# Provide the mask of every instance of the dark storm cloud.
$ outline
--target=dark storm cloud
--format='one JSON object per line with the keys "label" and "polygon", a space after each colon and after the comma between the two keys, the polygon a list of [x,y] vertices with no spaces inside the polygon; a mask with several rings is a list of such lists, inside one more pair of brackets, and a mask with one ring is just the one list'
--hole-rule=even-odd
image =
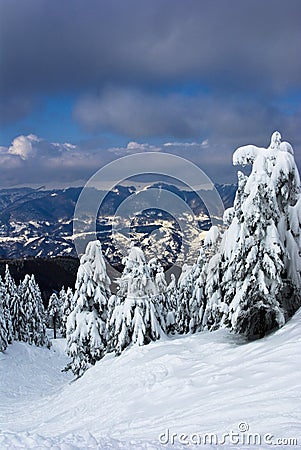
{"label": "dark storm cloud", "polygon": [[200,94],[192,96],[177,94],[160,95],[141,91],[121,88],[110,88],[98,96],[86,96],[79,100],[76,106],[74,116],[77,121],[90,131],[100,131],[109,130],[136,139],[146,136],[173,136],[177,138],[196,138],[200,137],[213,139],[218,142],[225,141],[232,146],[238,144],[245,139],[253,139],[255,135],[259,142],[266,137],[267,132],[280,128],[286,133],[296,137],[301,118],[300,107],[286,115],[280,106],[267,103],[261,99],[245,96],[241,98],[236,95],[216,95]]}
{"label": "dark storm cloud", "polygon": [[[67,94],[75,101],[73,118],[91,138],[109,135],[117,140],[146,142],[143,151],[167,140],[208,141],[208,145],[163,146],[162,150],[185,156],[203,166],[210,176],[218,180],[233,181],[235,171],[231,168],[232,152],[237,146],[249,143],[262,146],[268,145],[271,133],[277,128],[297,149],[301,144],[300,122],[301,74],[301,0],[295,0],[114,0],[0,0],[0,121],[5,125],[28,115],[36,108],[43,109],[43,100],[52,97],[57,99]],[[22,130],[27,134],[0,151],[1,163],[7,167],[6,183],[61,179],[67,177],[69,181],[88,177],[93,171],[113,158],[132,151],[135,146],[108,149],[104,146],[84,143],[72,148],[62,144],[52,144],[39,138],[39,119],[34,118],[37,129]]]}
{"label": "dark storm cloud", "polygon": [[254,0],[205,0],[201,1],[191,0],[129,0],[125,1],[81,0],[64,1],[58,0],[1,0],[1,89],[6,93],[20,93],[53,92],[59,90],[82,90],[100,87],[107,83],[153,85],[165,83],[169,84],[195,80],[213,85],[222,84],[224,89],[237,88],[251,90],[255,87],[277,91],[300,86],[301,70],[300,48],[301,34],[300,22],[301,4],[300,0]]}

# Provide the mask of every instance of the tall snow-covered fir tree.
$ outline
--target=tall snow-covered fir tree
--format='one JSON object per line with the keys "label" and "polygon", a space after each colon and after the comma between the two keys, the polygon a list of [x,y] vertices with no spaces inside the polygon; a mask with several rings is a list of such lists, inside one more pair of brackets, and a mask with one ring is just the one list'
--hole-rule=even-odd
{"label": "tall snow-covered fir tree", "polygon": [[164,335],[165,326],[164,317],[162,317],[159,306],[156,299],[158,292],[150,274],[150,270],[146,262],[144,254],[142,250],[132,244],[128,256],[124,258],[123,262],[125,266],[121,277],[118,281],[119,287],[116,296],[112,296],[110,303],[110,315],[108,323],[108,327],[110,338],[108,350],[113,351],[118,355],[127,347],[134,342],[140,345],[148,344],[150,341],[158,339]]}
{"label": "tall snow-covered fir tree", "polygon": [[7,331],[8,335],[8,343],[12,342],[13,338],[15,338],[15,331],[17,326],[18,320],[19,297],[18,288],[15,282],[10,273],[8,265],[6,265],[4,278],[3,282],[4,288],[4,296],[3,305],[6,324]]}
{"label": "tall snow-covered fir tree", "polygon": [[[163,267],[160,261],[156,258],[152,258],[148,263],[151,278],[154,283],[156,291],[153,297],[153,300],[160,315],[163,319],[165,324],[165,330],[167,334],[174,333],[176,325],[175,323],[176,305],[176,299],[173,298],[173,285],[168,286],[167,283],[166,278]],[[175,282],[175,290],[177,289]],[[175,278],[173,274],[173,278]]]}
{"label": "tall snow-covered fir tree", "polygon": [[8,343],[8,333],[6,323],[5,314],[4,312],[5,308],[4,303],[5,305],[5,287],[3,283],[2,284],[2,280],[0,277],[0,352],[2,352],[6,350]]}
{"label": "tall snow-covered fir tree", "polygon": [[266,149],[250,145],[237,149],[233,156],[233,164],[238,165],[252,164],[252,170],[248,177],[239,172],[238,178],[239,184],[233,208],[224,215],[230,225],[224,234],[219,251],[214,257],[216,261],[211,264],[216,277],[215,283],[211,283],[212,291],[207,293],[212,296],[206,312],[208,328],[212,327],[210,316],[215,318],[220,326],[226,325],[236,332],[244,334],[251,338],[262,337],[268,332],[283,325],[287,319],[300,305],[300,272],[301,268],[300,257],[300,181],[291,145],[281,140],[280,132],[275,132],[272,136],[270,146]]}
{"label": "tall snow-covered fir tree", "polygon": [[200,327],[200,319],[199,315],[203,297],[202,293],[203,285],[199,284],[201,274],[206,261],[206,256],[202,247],[201,249],[197,261],[193,266],[183,265],[182,272],[178,281],[177,301],[178,305],[176,316],[177,331],[180,333],[196,332]]}
{"label": "tall snow-covered fir tree", "polygon": [[163,267],[162,267],[161,263],[158,262],[157,267],[157,269],[155,277],[155,284],[157,288],[158,292],[163,294],[166,292],[167,284]]}
{"label": "tall snow-covered fir tree", "polygon": [[13,284],[17,292],[17,288],[13,280],[10,275],[9,271],[8,266],[6,266],[5,275],[5,281],[9,276],[12,283],[7,283],[2,281],[0,276],[0,295],[2,298],[2,303],[3,315],[5,323],[6,329],[6,335],[8,344],[12,343],[13,337],[13,327],[11,309],[11,302],[12,298],[10,295],[10,291],[8,288],[9,284],[12,288]]}
{"label": "tall snow-covered fir tree", "polygon": [[46,316],[39,287],[36,282],[34,276],[25,275],[24,279],[20,285],[19,290],[18,322],[15,331],[16,339],[39,346],[50,346],[50,344],[46,334]]}
{"label": "tall snow-covered fir tree", "polygon": [[193,295],[194,299],[194,322],[196,326],[196,331],[207,329],[213,330],[219,327],[221,318],[220,313],[221,309],[220,306],[222,295],[220,284],[222,270],[221,265],[221,255],[218,250],[221,242],[221,235],[220,231],[216,226],[212,226],[208,232],[204,240],[203,265],[196,283]]}
{"label": "tall snow-covered fir tree", "polygon": [[176,318],[177,330],[180,334],[189,332],[190,316],[190,301],[192,297],[193,289],[193,276],[192,278],[193,267],[184,263],[182,269],[178,282],[178,289],[177,293],[178,301],[178,308],[176,314]]}
{"label": "tall snow-covered fir tree", "polygon": [[62,316],[62,308],[61,297],[59,296],[55,293],[54,293],[50,296],[47,311],[48,316],[49,324],[53,326],[54,334],[54,339],[56,339],[57,335],[57,331],[60,326],[61,326]]}
{"label": "tall snow-covered fir tree", "polygon": [[67,321],[67,353],[71,360],[67,368],[72,370],[75,375],[81,376],[88,367],[94,364],[103,357],[105,352],[107,343],[106,328],[108,305],[108,300],[111,294],[109,289],[110,283],[106,270],[106,266],[99,240],[88,243],[85,253],[81,258],[76,281],[74,297],[73,301],[75,306],[69,315]]}
{"label": "tall snow-covered fir tree", "polygon": [[59,293],[59,297],[61,305],[62,305],[61,312],[61,326],[60,331],[63,337],[66,337],[66,331],[67,321],[68,317],[75,306],[73,300],[74,296],[71,287],[67,288],[67,292],[64,287],[63,287]]}
{"label": "tall snow-covered fir tree", "polygon": [[178,305],[177,300],[177,283],[175,275],[172,272],[170,282],[167,287],[166,290],[165,297],[166,295],[167,312],[165,320],[166,324],[166,333],[169,334],[174,334],[176,331],[176,314]]}

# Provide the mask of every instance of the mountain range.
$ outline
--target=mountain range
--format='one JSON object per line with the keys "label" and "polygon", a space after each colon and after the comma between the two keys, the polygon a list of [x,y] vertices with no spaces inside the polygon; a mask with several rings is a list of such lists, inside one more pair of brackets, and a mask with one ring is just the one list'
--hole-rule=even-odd
{"label": "mountain range", "polygon": [[[73,219],[75,207],[82,188],[74,188],[47,190],[42,187],[37,189],[25,188],[4,189],[0,190],[0,259],[10,259],[36,257],[44,258],[68,256],[77,257],[73,240]],[[151,184],[143,189],[163,189],[176,195],[189,206],[197,218],[197,223],[190,224],[186,217],[185,237],[176,219],[168,213],[157,208],[144,211],[132,218],[123,217],[119,216],[118,208],[127,199],[138,202],[133,195],[139,193],[136,186],[117,186],[107,194],[97,216],[97,236],[102,243],[107,259],[114,265],[120,264],[124,250],[128,243],[128,238],[137,242],[143,248],[151,247],[156,244],[156,250],[167,265],[172,263],[185,239],[197,247],[200,243],[200,231],[205,231],[210,228],[211,222],[205,205],[194,191],[181,189],[170,184]],[[237,186],[233,184],[229,185],[217,185],[216,188],[226,208],[232,206]],[[97,198],[100,192],[90,187],[89,198]]]}

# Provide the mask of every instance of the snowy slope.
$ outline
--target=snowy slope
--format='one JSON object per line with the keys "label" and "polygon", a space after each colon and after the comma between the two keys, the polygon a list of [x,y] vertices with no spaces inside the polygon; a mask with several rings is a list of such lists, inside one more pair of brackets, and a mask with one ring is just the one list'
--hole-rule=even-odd
{"label": "snowy slope", "polygon": [[[51,351],[17,343],[9,347],[6,354],[0,354],[0,448],[51,448],[64,449],[87,448],[112,449],[116,448],[129,449],[183,448],[179,445],[159,445],[158,435],[169,428],[170,432],[181,433],[215,433],[219,436],[232,430],[238,432],[239,423],[248,424],[248,433],[273,434],[273,443],[279,438],[298,438],[298,446],[282,445],[277,448],[301,448],[301,379],[300,374],[301,310],[281,330],[261,340],[248,343],[224,330],[156,342],[141,348],[133,348],[126,351],[118,358],[108,355],[76,382],[70,383],[71,375],[60,372],[66,362],[63,352],[63,341],[57,341]],[[234,445],[233,448],[263,448],[264,446],[252,446]],[[228,444],[206,448],[232,448]],[[191,448],[201,448],[192,444]]]}

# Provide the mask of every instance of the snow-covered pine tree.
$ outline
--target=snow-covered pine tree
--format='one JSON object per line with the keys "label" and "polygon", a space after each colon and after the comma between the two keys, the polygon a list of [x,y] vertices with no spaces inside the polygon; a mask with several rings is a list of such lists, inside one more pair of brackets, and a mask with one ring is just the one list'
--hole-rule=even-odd
{"label": "snow-covered pine tree", "polygon": [[106,266],[102,251],[100,242],[97,240],[88,243],[85,253],[81,258],[76,281],[74,297],[73,301],[75,306],[69,315],[67,321],[67,353],[71,360],[67,368],[72,370],[75,375],[81,376],[89,366],[94,364],[103,357],[105,352],[107,343],[106,328],[108,305],[108,300],[111,294],[109,289],[110,281],[106,271]]}
{"label": "snow-covered pine tree", "polygon": [[[167,334],[174,332],[175,328],[175,323],[176,305],[174,300],[172,297],[172,287],[171,285],[169,291],[163,267],[160,261],[156,258],[152,258],[148,264],[149,269],[151,278],[154,283],[156,289],[156,293],[154,294],[153,299],[160,316],[163,318],[165,325],[165,330]],[[175,284],[175,290],[176,288],[176,282]]]}
{"label": "snow-covered pine tree", "polygon": [[144,254],[142,250],[132,244],[128,256],[124,258],[123,262],[125,266],[122,276],[118,281],[119,287],[116,295],[111,299],[110,312],[108,327],[110,338],[108,349],[110,351],[115,351],[116,355],[120,354],[126,347],[133,343],[140,345],[144,345],[150,342],[158,339],[164,335],[165,324],[156,300],[157,290],[155,285],[151,278],[149,268],[146,262]]}
{"label": "snow-covered pine tree", "polygon": [[223,271],[223,262],[220,254],[218,250],[222,236],[219,229],[215,226],[212,226],[206,236],[204,242],[203,265],[195,287],[194,295],[195,299],[195,312],[197,327],[197,331],[205,329],[214,330],[220,326],[222,305],[222,295],[220,282]]}
{"label": "snow-covered pine tree", "polygon": [[60,297],[55,293],[54,293],[50,296],[47,311],[48,316],[49,320],[49,324],[53,326],[53,336],[55,340],[57,336],[57,329],[61,326],[62,314],[62,308],[61,297]]}
{"label": "snow-covered pine tree", "polygon": [[298,200],[294,206],[289,206],[289,216],[288,225],[285,231],[285,236],[284,241],[287,248],[287,253],[291,257],[285,259],[285,266],[288,276],[285,281],[282,293],[282,304],[290,317],[300,306],[300,279],[301,265],[300,261],[301,251],[301,196],[300,194]]}
{"label": "snow-covered pine tree", "polygon": [[164,270],[160,262],[158,262],[157,267],[157,271],[155,277],[155,284],[159,293],[163,294],[166,292],[167,284],[165,276]]}
{"label": "snow-covered pine tree", "polygon": [[65,291],[64,287],[60,290],[59,296],[60,302],[62,306],[61,313],[61,326],[60,331],[62,336],[66,338],[66,331],[67,321],[68,317],[75,306],[73,300],[74,296],[71,287],[67,288],[67,291]]}
{"label": "snow-covered pine tree", "polygon": [[[232,280],[231,276],[227,270],[226,257],[223,252],[224,244],[228,235],[223,236],[214,234],[208,235],[205,244],[207,258],[207,262],[198,282],[203,288],[203,300],[200,312],[200,316],[202,316],[201,329],[213,331],[224,325],[224,320],[228,312],[228,306],[224,300],[224,294],[222,288],[222,280],[229,287]],[[246,196],[244,190],[248,177],[239,171],[238,174],[238,186],[234,202],[234,207],[229,208],[224,212],[223,221],[225,227],[232,227],[228,234],[234,237],[230,240],[230,244],[235,245],[237,237],[235,235],[235,223],[234,216],[241,217],[241,205]],[[214,235],[218,238],[215,242]]]}
{"label": "snow-covered pine tree", "polygon": [[[206,303],[205,290],[205,282],[207,274],[207,262],[208,254],[211,250],[208,246],[212,246],[210,241],[210,245],[205,241],[204,245],[200,249],[198,258],[197,262],[194,266],[192,273],[192,277],[193,289],[192,296],[189,303],[189,311],[190,317],[189,330],[192,334],[202,329],[202,323],[203,315]],[[217,227],[212,227],[211,232],[209,231],[207,235],[208,242],[214,237],[209,238],[213,233],[217,240],[220,232],[214,229]],[[207,252],[206,254],[205,249]]]}
{"label": "snow-covered pine tree", "polygon": [[155,256],[148,261],[148,263],[149,275],[152,281],[155,283],[155,280],[158,269],[158,260]]}
{"label": "snow-covered pine tree", "polygon": [[186,333],[191,332],[193,333],[199,329],[201,317],[199,315],[200,310],[203,300],[203,295],[202,293],[203,287],[200,283],[202,271],[206,261],[206,256],[202,247],[197,260],[197,262],[193,266],[183,265],[181,274],[178,281],[178,307],[176,317],[177,329],[179,333]]}
{"label": "snow-covered pine tree", "polygon": [[13,337],[13,328],[11,310],[11,302],[12,298],[10,294],[10,290],[6,288],[8,285],[12,287],[13,283],[17,292],[16,286],[11,277],[9,272],[8,265],[6,265],[5,277],[10,278],[10,282],[6,285],[2,280],[0,276],[0,295],[2,298],[2,305],[4,321],[5,321],[6,333],[7,342],[8,344],[12,343]]}
{"label": "snow-covered pine tree", "polygon": [[180,276],[178,280],[178,307],[176,317],[177,330],[180,334],[184,333],[188,333],[190,329],[189,327],[191,318],[190,311],[190,301],[192,297],[193,291],[193,276],[192,278],[193,267],[185,263],[182,268]]}
{"label": "snow-covered pine tree", "polygon": [[5,287],[3,283],[2,284],[2,280],[0,277],[0,352],[2,352],[6,350],[8,343],[8,335],[5,316],[4,311],[4,304],[6,295],[5,292]]}
{"label": "snow-covered pine tree", "polygon": [[217,282],[212,294],[217,297],[210,305],[211,311],[215,305],[220,315],[220,325],[226,325],[236,332],[244,334],[251,338],[261,337],[274,328],[282,326],[287,318],[300,306],[300,249],[298,242],[300,207],[299,198],[300,181],[290,144],[281,141],[280,132],[275,132],[272,136],[270,146],[266,149],[249,145],[236,150],[233,156],[234,165],[252,164],[252,170],[248,178],[239,173],[239,186],[233,208],[228,215],[230,225],[223,237],[218,256],[222,265],[222,278]]}
{"label": "snow-covered pine tree", "polygon": [[8,265],[6,265],[4,280],[5,294],[4,306],[10,319],[11,324],[8,327],[8,333],[10,342],[14,339],[18,339],[17,334],[18,334],[19,314],[20,303],[19,292],[18,288],[15,282],[10,273]]}
{"label": "snow-covered pine tree", "polygon": [[166,333],[169,334],[174,334],[176,331],[176,323],[177,301],[177,283],[175,275],[172,272],[170,282],[167,287],[166,290],[167,315],[165,320],[166,324]]}
{"label": "snow-covered pine tree", "polygon": [[35,280],[34,275],[29,276],[27,273],[19,288],[19,293],[18,324],[16,331],[16,338],[21,341],[27,342],[30,344],[34,344],[38,346],[50,346],[50,344],[46,334],[46,316],[39,287]]}

